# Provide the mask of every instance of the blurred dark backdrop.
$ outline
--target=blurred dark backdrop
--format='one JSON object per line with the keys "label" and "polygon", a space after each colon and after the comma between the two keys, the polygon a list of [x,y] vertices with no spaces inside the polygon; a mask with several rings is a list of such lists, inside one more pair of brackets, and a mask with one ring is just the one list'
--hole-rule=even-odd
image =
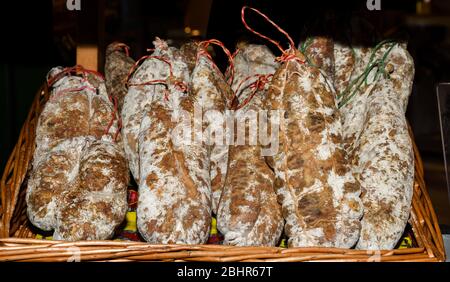
{"label": "blurred dark backdrop", "polygon": [[[70,66],[76,64],[76,46],[85,43],[96,44],[99,49],[99,67],[102,71],[104,49],[107,44],[115,40],[127,43],[131,48],[132,57],[138,58],[146,53],[146,48],[150,48],[155,35],[170,40],[173,45],[180,45],[190,39],[216,38],[224,42],[229,49],[233,49],[238,39],[267,44],[244,29],[240,19],[240,8],[245,4],[258,8],[267,14],[282,27],[298,42],[305,36],[314,33],[332,34],[336,37],[345,37],[349,28],[373,41],[388,35],[400,34],[402,38],[409,40],[408,49],[415,59],[416,69],[414,88],[409,103],[407,116],[412,125],[416,140],[423,155],[427,182],[441,223],[450,225],[450,209],[445,180],[435,88],[437,82],[450,82],[450,0],[381,0],[381,11],[367,11],[366,0],[337,1],[321,0],[308,1],[266,0],[245,1],[207,0],[154,1],[136,0],[81,0],[81,11],[69,11],[66,7],[66,0],[43,0],[39,1],[10,1],[2,6],[0,18],[3,39],[0,48],[0,125],[1,131],[0,146],[1,150],[0,167],[1,172],[17,138],[35,93],[44,80],[46,73],[52,66],[59,65]],[[284,44],[286,40],[272,28],[255,15],[249,15],[248,23]],[[224,67],[226,59],[217,49],[216,58],[220,66]]]}

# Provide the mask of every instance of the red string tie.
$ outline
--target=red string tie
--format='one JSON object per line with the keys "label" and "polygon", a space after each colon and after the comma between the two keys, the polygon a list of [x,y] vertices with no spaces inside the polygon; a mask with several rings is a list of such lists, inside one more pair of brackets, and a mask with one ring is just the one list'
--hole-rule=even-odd
{"label": "red string tie", "polygon": [[[247,77],[239,83],[238,87],[235,92],[240,94],[236,95],[232,102],[231,108],[233,108],[236,110],[240,109],[246,105],[251,101],[258,91],[263,91],[266,85],[266,84],[270,82],[272,77],[273,77],[273,74],[267,74],[265,75],[261,74],[258,74],[250,76]],[[241,102],[239,105],[238,98],[243,92],[246,88],[250,88],[252,91],[251,95],[245,99],[242,103]],[[253,82],[245,87],[241,89],[242,85],[247,81],[254,77],[258,78]]]}
{"label": "red string tie", "polygon": [[[241,10],[241,19],[246,29],[262,38],[267,40],[273,44],[281,51],[282,55],[275,60],[282,62],[286,62],[292,60],[296,61],[300,63],[304,63],[304,61],[299,58],[296,54],[295,44],[293,40],[288,33],[279,26],[274,22],[266,15],[258,10],[254,8],[246,6],[243,6]],[[245,20],[245,10],[248,9],[253,11],[262,17],[279,31],[286,36],[288,41],[289,45],[288,49],[284,49],[278,42],[256,31],[249,26]]]}

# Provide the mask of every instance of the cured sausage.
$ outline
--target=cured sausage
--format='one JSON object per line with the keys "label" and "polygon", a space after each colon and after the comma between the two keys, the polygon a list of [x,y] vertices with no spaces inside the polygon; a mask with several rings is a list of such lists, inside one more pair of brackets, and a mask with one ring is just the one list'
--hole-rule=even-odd
{"label": "cured sausage", "polygon": [[89,141],[83,149],[79,165],[79,174],[76,181],[70,184],[72,189],[64,191],[59,198],[59,207],[56,213],[56,226],[53,239],[74,241],[83,240],[102,240],[112,238],[116,229],[124,220],[127,208],[127,187],[129,179],[129,175],[126,160],[120,146],[112,141],[109,137],[102,140],[97,140]]}
{"label": "cured sausage", "polygon": [[[280,124],[280,152],[273,157],[273,161],[276,177],[274,185],[283,210],[283,215],[286,221],[285,231],[288,237],[290,246],[321,246],[350,248],[355,244],[359,236],[360,225],[359,220],[362,214],[359,183],[355,180],[343,148],[340,116],[337,110],[333,91],[318,68],[301,63],[297,60],[289,60],[281,66],[275,74],[268,92],[268,102],[272,109],[284,110],[284,119]],[[306,60],[302,54],[296,52],[295,56],[301,61]]]}
{"label": "cured sausage", "polygon": [[191,79],[192,94],[195,100],[195,107],[199,109],[203,112],[203,116],[202,129],[204,133],[204,141],[209,151],[209,165],[212,196],[212,209],[213,213],[217,214],[218,203],[221,195],[227,171],[228,154],[227,133],[225,129],[225,111],[228,103],[227,99],[232,96],[232,92],[223,75],[208,56],[202,45],[197,50],[197,58],[195,67],[192,72]]}
{"label": "cured sausage", "polygon": [[128,91],[126,85],[126,81],[129,71],[133,66],[135,62],[128,54],[128,46],[122,43],[114,42],[107,46],[106,51],[105,68],[106,88],[108,93],[117,100],[119,113],[122,110],[124,99]]}
{"label": "cured sausage", "polygon": [[54,229],[56,225],[56,214],[60,201],[60,197],[64,191],[72,189],[78,177],[79,163],[83,149],[86,144],[85,137],[76,137],[63,141],[49,152],[37,160],[30,175],[28,183],[26,198],[28,217],[33,224],[39,228],[46,231],[50,231]]}
{"label": "cured sausage", "polygon": [[[224,236],[224,244],[247,246],[276,246],[283,230],[284,222],[281,212],[281,207],[278,203],[273,187],[274,173],[266,163],[264,156],[261,151],[261,144],[250,144],[250,127],[245,119],[247,114],[256,119],[263,106],[264,94],[269,84],[265,84],[265,88],[258,90],[248,103],[234,113],[236,125],[245,124],[244,131],[245,136],[244,144],[237,144],[230,146],[227,175],[219,205],[217,217],[218,228]],[[233,91],[237,92],[242,84],[248,77],[252,77],[245,86],[244,91],[239,92],[239,104],[254,94],[248,85],[258,79],[257,75],[272,75],[278,66],[273,55],[267,47],[260,45],[242,45],[234,60],[235,74],[232,86]]]}
{"label": "cured sausage", "polygon": [[39,117],[36,132],[36,146],[33,163],[34,164],[39,161],[40,157],[46,154],[55,146],[65,139],[82,136],[93,136],[99,140],[105,135],[109,134],[113,135],[118,131],[117,118],[114,107],[110,101],[107,94],[103,78],[92,74],[85,70],[81,69],[83,76],[72,75],[68,75],[70,68],[64,69],[60,67],[56,67],[51,70],[48,75],[48,80],[53,81],[51,85],[52,88],[49,99],[46,103]]}
{"label": "cured sausage", "polygon": [[393,249],[401,237],[410,214],[413,190],[414,168],[414,159],[411,141],[408,130],[405,114],[408,98],[411,92],[414,73],[414,65],[411,57],[403,45],[392,43],[395,45],[387,45],[380,50],[385,53],[390,49],[384,71],[388,73],[389,77],[381,76],[374,84],[373,90],[366,98],[367,110],[363,125],[363,129],[355,150],[358,157],[354,159],[357,169],[358,175],[363,191],[362,198],[365,212],[362,221],[361,235],[356,247],[360,249]]}
{"label": "cured sausage", "polygon": [[[207,242],[211,221],[211,194],[209,172],[209,152],[202,142],[198,143],[194,142],[177,129],[184,126],[182,117],[192,122],[194,115],[195,94],[188,94],[184,93],[169,81],[167,100],[152,102],[142,121],[139,137],[140,174],[139,191],[138,215],[137,224],[140,232],[147,242],[158,243],[199,244]],[[173,67],[173,77],[170,81],[189,83],[189,70],[187,64],[183,61],[183,56],[178,50],[174,50],[174,55],[170,61]]]}
{"label": "cured sausage", "polygon": [[153,84],[145,85],[143,83],[153,80],[165,80],[169,75],[169,69],[166,63],[154,57],[157,56],[164,57],[170,60],[173,55],[174,48],[168,46],[166,42],[158,38],[154,41],[155,49],[152,55],[145,59],[128,80],[128,92],[124,99],[123,107],[121,112],[122,122],[122,128],[123,144],[126,156],[129,162],[129,168],[136,182],[139,183],[140,179],[139,174],[140,169],[139,162],[139,135],[141,123],[146,111],[148,111],[152,102],[164,99],[164,94],[165,86],[161,84]]}
{"label": "cured sausage", "polygon": [[26,196],[28,217],[35,226],[47,231],[55,230],[53,239],[60,240],[101,240],[111,238],[116,228],[124,219],[127,207],[126,198],[126,193],[128,181],[128,173],[126,161],[119,145],[112,142],[111,137],[103,137],[102,140],[96,140],[93,136],[87,137],[82,136],[64,140],[42,157],[31,173]]}
{"label": "cured sausage", "polygon": [[322,36],[317,36],[313,37],[310,37],[306,39],[303,45],[305,55],[309,61],[309,63],[320,68],[324,73],[328,79],[333,80],[335,72],[334,46],[334,42],[331,38]]}

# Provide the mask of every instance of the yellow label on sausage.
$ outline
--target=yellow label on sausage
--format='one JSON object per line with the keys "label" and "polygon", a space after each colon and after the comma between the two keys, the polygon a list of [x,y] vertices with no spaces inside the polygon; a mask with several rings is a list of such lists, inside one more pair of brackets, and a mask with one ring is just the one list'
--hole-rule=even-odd
{"label": "yellow label on sausage", "polygon": [[37,234],[35,238],[38,239],[49,240],[53,240],[53,237],[52,236],[48,236],[46,237],[40,234]]}
{"label": "yellow label on sausage", "polygon": [[398,248],[399,249],[412,248],[412,240],[409,236],[405,236],[407,237],[402,238],[402,240]]}
{"label": "yellow label on sausage", "polygon": [[217,227],[217,222],[215,217],[212,217],[211,227],[210,234],[211,235],[216,235],[218,234]]}
{"label": "yellow label on sausage", "polygon": [[136,232],[137,230],[137,225],[136,223],[137,219],[136,212],[134,211],[129,211],[131,212],[127,212],[126,217],[126,225],[124,229],[126,231]]}

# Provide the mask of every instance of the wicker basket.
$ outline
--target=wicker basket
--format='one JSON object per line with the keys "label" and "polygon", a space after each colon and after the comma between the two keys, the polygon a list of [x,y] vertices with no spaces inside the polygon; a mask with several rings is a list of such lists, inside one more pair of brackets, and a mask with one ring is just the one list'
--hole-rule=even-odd
{"label": "wicker basket", "polygon": [[424,182],[422,162],[417,148],[414,143],[415,161],[415,177],[411,216],[409,220],[408,228],[412,230],[411,234],[413,246],[409,248],[381,251],[373,251],[331,248],[293,248],[263,247],[239,247],[215,245],[153,245],[142,242],[116,241],[88,241],[66,242],[34,239],[36,234],[27,218],[25,197],[26,189],[26,177],[29,169],[34,148],[35,129],[38,117],[49,96],[46,84],[40,89],[35,98],[25,123],[21,130],[19,139],[8,161],[0,183],[1,194],[0,221],[0,261],[153,261],[191,261],[224,262],[247,261],[260,262],[287,261],[425,261],[432,262],[445,260],[445,251],[441,234],[435,213]]}

